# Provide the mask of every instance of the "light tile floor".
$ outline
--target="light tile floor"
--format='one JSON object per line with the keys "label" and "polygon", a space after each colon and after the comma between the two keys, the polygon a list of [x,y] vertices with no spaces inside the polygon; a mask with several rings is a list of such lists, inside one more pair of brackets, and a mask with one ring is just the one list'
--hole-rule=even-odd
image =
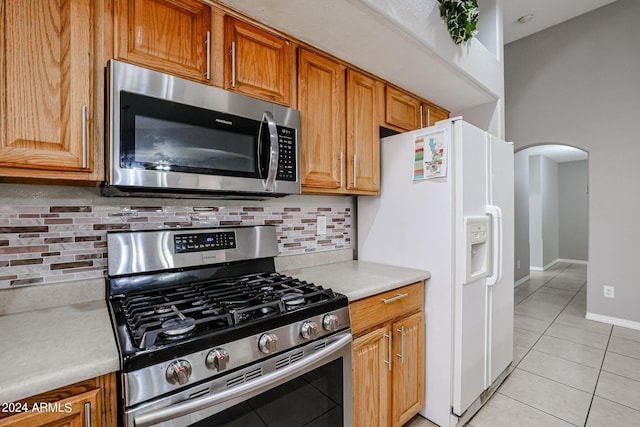
{"label": "light tile floor", "polygon": [[[512,373],[494,395],[469,423],[468,427],[523,427],[534,426],[595,427],[640,426],[640,331],[586,320],[586,265],[558,263],[545,272],[532,272],[530,280],[515,289],[514,356]],[[418,415],[404,427],[429,427],[436,426]]]}

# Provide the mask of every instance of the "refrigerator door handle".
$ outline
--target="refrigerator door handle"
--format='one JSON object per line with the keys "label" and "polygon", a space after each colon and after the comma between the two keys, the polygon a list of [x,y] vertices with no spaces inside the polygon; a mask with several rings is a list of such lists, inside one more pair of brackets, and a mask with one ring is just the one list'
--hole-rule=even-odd
{"label": "refrigerator door handle", "polygon": [[486,213],[492,217],[492,240],[491,244],[492,248],[492,264],[493,268],[491,276],[487,278],[487,286],[493,286],[501,280],[503,272],[502,271],[503,267],[502,263],[503,255],[503,245],[502,241],[503,237],[503,230],[502,211],[499,206],[491,205],[487,205],[486,209]]}

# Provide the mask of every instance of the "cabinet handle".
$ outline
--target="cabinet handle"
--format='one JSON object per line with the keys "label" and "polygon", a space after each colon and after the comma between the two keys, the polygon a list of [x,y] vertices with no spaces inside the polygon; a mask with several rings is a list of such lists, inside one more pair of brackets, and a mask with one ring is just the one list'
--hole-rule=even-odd
{"label": "cabinet handle", "polygon": [[405,337],[404,326],[403,326],[399,329],[396,331],[400,333],[401,341],[401,353],[396,355],[400,358],[401,363],[404,363],[404,349]]}
{"label": "cabinet handle", "polygon": [[86,402],[84,405],[85,425],[85,427],[90,427],[92,426],[92,422],[91,409],[92,409],[91,402]]}
{"label": "cabinet handle", "polygon": [[357,154],[354,154],[353,167],[353,184],[354,188],[357,188]]}
{"label": "cabinet handle", "polygon": [[403,293],[405,294],[399,294],[394,297],[387,299],[382,299],[382,301],[385,305],[386,304],[405,298],[410,294],[407,293]]}
{"label": "cabinet handle", "polygon": [[392,337],[393,335],[391,330],[390,329],[388,334],[384,334],[384,337],[388,338],[388,360],[384,360],[384,364],[388,364],[388,370],[391,371],[392,369]]}
{"label": "cabinet handle", "polygon": [[340,187],[344,186],[343,185],[343,176],[344,172],[343,157],[343,153],[341,150],[340,155]]}
{"label": "cabinet handle", "polygon": [[431,124],[430,115],[430,109],[427,109],[427,126],[428,128]]}
{"label": "cabinet handle", "polygon": [[235,88],[236,84],[236,43],[232,41],[231,52],[230,50],[231,58],[231,62],[232,60],[231,66],[232,70],[231,71],[232,76],[231,77],[231,84],[232,88]]}
{"label": "cabinet handle", "polygon": [[423,107],[424,106],[420,105],[419,110],[419,118],[420,128],[423,128]]}
{"label": "cabinet handle", "polygon": [[211,78],[210,71],[211,49],[211,32],[207,32],[206,35],[205,43],[206,47],[206,67],[205,78],[208,80],[212,79]]}
{"label": "cabinet handle", "polygon": [[88,108],[85,104],[82,108],[82,168],[85,169],[88,167]]}

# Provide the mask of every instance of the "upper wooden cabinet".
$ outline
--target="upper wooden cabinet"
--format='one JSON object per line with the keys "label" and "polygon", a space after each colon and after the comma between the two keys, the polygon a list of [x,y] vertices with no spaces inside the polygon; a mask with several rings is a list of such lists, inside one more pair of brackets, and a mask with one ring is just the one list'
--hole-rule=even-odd
{"label": "upper wooden cabinet", "polygon": [[292,43],[273,34],[227,15],[225,22],[225,34],[224,51],[229,54],[224,66],[224,88],[242,93],[247,95],[290,106],[291,102],[291,89],[295,84],[295,63],[290,63],[295,57]]}
{"label": "upper wooden cabinet", "polygon": [[83,180],[93,181],[102,179],[101,164],[101,147],[94,148],[94,119],[103,115],[102,108],[94,99],[94,17],[94,0],[42,0],[36,1],[3,1],[0,10],[0,38],[2,51],[0,55],[0,106],[0,178]]}
{"label": "upper wooden cabinet", "polygon": [[198,0],[115,0],[114,18],[115,22],[116,52],[118,58],[143,66],[194,80],[207,81],[211,79],[212,30],[212,14],[211,7]]}
{"label": "upper wooden cabinet", "polygon": [[417,98],[406,93],[398,90],[390,86],[386,86],[385,91],[385,122],[387,126],[391,125],[406,130],[414,130],[420,128],[422,123],[421,110],[421,101]]}
{"label": "upper wooden cabinet", "polygon": [[414,130],[425,127],[432,126],[437,121],[445,119],[449,117],[449,112],[435,105],[421,99],[409,93],[387,85],[385,88],[385,112],[382,126],[402,132]]}
{"label": "upper wooden cabinet", "polygon": [[423,102],[422,107],[422,119],[423,127],[433,126],[437,122],[449,118],[450,113],[448,111],[441,108],[433,104],[427,102]]}
{"label": "upper wooden cabinet", "polygon": [[345,169],[346,144],[345,79],[346,67],[342,64],[300,48],[298,56],[298,106],[301,116],[301,179],[303,190],[313,191],[330,190],[339,190],[343,188],[345,177],[344,173]]}
{"label": "upper wooden cabinet", "polygon": [[380,117],[384,102],[384,84],[380,81],[356,71],[349,69],[347,74],[347,190],[354,194],[375,194],[379,193],[380,161],[379,129]]}

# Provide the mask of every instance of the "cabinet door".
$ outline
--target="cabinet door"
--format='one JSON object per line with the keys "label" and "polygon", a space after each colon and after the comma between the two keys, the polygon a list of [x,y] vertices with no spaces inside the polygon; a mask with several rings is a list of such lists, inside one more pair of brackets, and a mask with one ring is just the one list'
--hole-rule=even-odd
{"label": "cabinet door", "polygon": [[393,324],[392,328],[394,333],[393,344],[394,361],[393,372],[393,426],[401,426],[409,421],[423,407],[424,389],[423,382],[424,368],[424,315],[421,311]]}
{"label": "cabinet door", "polygon": [[97,427],[101,426],[100,389],[96,389],[55,402],[51,403],[41,403],[44,406],[40,407],[40,403],[34,403],[35,406],[29,406],[28,411],[0,420],[0,426],[5,427],[31,427],[36,426],[49,427],[81,427],[91,425],[91,427]]}
{"label": "cabinet door", "polygon": [[421,124],[421,101],[415,97],[389,86],[385,87],[385,124],[394,126],[407,131],[418,129]]}
{"label": "cabinet door", "polygon": [[225,27],[225,50],[230,53],[225,65],[225,89],[234,90],[258,98],[264,99],[286,105],[290,105],[291,73],[290,59],[292,46],[288,41],[251,25],[227,16]]}
{"label": "cabinet door", "polygon": [[352,368],[353,374],[352,378],[353,396],[353,426],[358,427],[385,427],[389,425],[390,390],[390,366],[385,362],[389,356],[389,329],[390,323],[386,326],[375,330],[354,340],[352,348]]}
{"label": "cabinet door", "polygon": [[[92,86],[93,82],[92,50],[93,36],[92,0],[48,0],[24,1],[3,1],[0,11],[0,86],[0,104],[2,111],[0,118],[0,176],[47,177],[44,173],[33,172],[34,169],[54,171],[76,171],[87,172],[91,170],[93,160],[91,143],[93,110]],[[14,172],[11,168],[22,169],[23,173]],[[49,177],[55,177],[56,173],[49,173]]]}
{"label": "cabinet door", "polygon": [[373,193],[379,192],[380,161],[379,156],[380,147],[379,140],[379,127],[384,95],[384,86],[381,82],[350,69],[347,73],[347,158],[347,189]]}
{"label": "cabinet door", "polygon": [[298,59],[298,105],[301,116],[301,177],[302,185],[313,189],[340,189],[344,182],[345,138],[345,126],[346,122],[345,111],[345,77],[346,67],[327,58],[315,54],[304,49],[300,49]]}
{"label": "cabinet door", "polygon": [[211,66],[207,62],[210,57],[211,7],[197,0],[116,0],[115,15],[115,22],[118,57],[127,61],[168,73],[192,79],[205,81],[211,78],[207,73]]}
{"label": "cabinet door", "polygon": [[423,103],[422,108],[422,112],[423,116],[422,118],[423,126],[426,127],[434,125],[437,122],[449,118],[449,112],[438,107],[427,103]]}

